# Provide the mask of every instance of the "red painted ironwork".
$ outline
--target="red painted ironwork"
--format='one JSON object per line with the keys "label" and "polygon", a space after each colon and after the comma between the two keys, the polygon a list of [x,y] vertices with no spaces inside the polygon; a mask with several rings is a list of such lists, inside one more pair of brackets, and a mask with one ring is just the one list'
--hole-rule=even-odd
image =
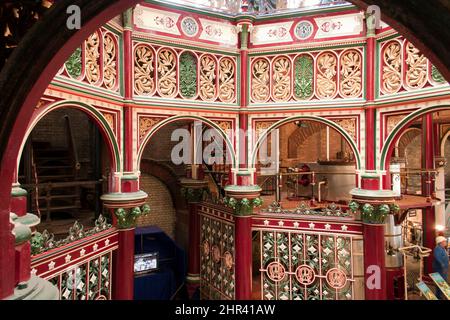
{"label": "red painted ironwork", "polygon": [[32,256],[31,265],[31,273],[39,276],[51,282],[58,287],[60,294],[60,299],[83,300],[111,299],[112,295],[111,282],[112,282],[114,254],[118,247],[118,233],[115,228],[111,228],[93,235],[67,244],[61,247],[55,248]]}

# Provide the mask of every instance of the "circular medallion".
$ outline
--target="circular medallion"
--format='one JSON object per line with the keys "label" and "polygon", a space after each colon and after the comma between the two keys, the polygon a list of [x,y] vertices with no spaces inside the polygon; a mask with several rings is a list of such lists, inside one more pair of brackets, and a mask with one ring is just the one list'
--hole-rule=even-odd
{"label": "circular medallion", "polygon": [[298,39],[303,40],[307,39],[312,35],[314,28],[312,23],[308,21],[304,20],[305,21],[300,21],[296,26],[294,31],[295,35]]}
{"label": "circular medallion", "polygon": [[194,18],[190,17],[185,17],[181,22],[181,27],[185,35],[191,37],[195,36],[198,32],[199,29],[197,21]]}
{"label": "circular medallion", "polygon": [[210,248],[209,243],[206,239],[203,243],[203,254],[204,256],[208,256],[210,251]]}
{"label": "circular medallion", "polygon": [[219,247],[217,245],[213,245],[212,248],[212,254],[213,260],[215,263],[219,263],[221,258],[221,255]]}
{"label": "circular medallion", "polygon": [[226,268],[229,270],[231,270],[233,265],[233,258],[232,254],[228,251],[227,250],[224,254],[224,259]]}
{"label": "circular medallion", "polygon": [[334,268],[329,270],[326,274],[326,280],[330,287],[337,290],[341,289],[346,285],[347,279],[345,272],[340,269],[336,268]]}
{"label": "circular medallion", "polygon": [[307,286],[313,283],[315,279],[315,274],[314,269],[307,265],[301,265],[296,269],[295,274],[296,277],[300,284]]}
{"label": "circular medallion", "polygon": [[104,295],[100,295],[96,298],[94,299],[96,300],[107,300],[107,299]]}
{"label": "circular medallion", "polygon": [[272,281],[277,282],[283,280],[286,274],[284,266],[281,263],[277,262],[271,262],[267,267],[266,271],[267,275]]}

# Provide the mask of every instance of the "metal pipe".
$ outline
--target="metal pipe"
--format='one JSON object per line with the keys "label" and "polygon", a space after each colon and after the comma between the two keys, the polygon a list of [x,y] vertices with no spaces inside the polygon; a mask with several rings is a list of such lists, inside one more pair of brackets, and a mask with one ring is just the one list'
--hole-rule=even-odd
{"label": "metal pipe", "polygon": [[320,204],[321,200],[321,185],[325,185],[327,184],[327,180],[322,180],[324,181],[320,181],[318,184],[318,201]]}

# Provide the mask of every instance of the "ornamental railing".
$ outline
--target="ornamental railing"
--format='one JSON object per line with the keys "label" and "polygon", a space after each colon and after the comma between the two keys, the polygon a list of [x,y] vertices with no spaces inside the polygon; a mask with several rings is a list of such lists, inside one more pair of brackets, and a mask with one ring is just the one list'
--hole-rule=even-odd
{"label": "ornamental railing", "polygon": [[60,300],[109,300],[112,296],[112,277],[113,271],[112,266],[114,252],[118,247],[118,239],[117,230],[109,224],[100,216],[97,220],[94,228],[85,231],[82,225],[77,222],[71,228],[69,234],[66,238],[56,241],[53,235],[45,231],[41,234],[37,233],[32,239],[33,254],[31,264],[31,273],[49,281],[59,288]]}
{"label": "ornamental railing", "polygon": [[274,201],[266,208],[260,209],[259,213],[278,214],[284,214],[301,215],[308,216],[331,217],[352,217],[350,210],[345,210],[340,206],[334,203],[329,204],[325,207],[312,209],[306,202],[300,202],[296,208],[290,209],[283,209],[281,203]]}

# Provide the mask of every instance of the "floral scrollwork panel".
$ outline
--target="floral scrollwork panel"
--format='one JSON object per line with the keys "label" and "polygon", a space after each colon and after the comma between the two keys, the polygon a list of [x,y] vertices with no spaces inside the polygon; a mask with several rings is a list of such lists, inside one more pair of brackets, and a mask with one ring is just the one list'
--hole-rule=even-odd
{"label": "floral scrollwork panel", "polygon": [[154,75],[154,54],[153,50],[149,47],[145,45],[138,45],[135,50],[134,65],[134,75],[135,93],[142,95],[149,95],[153,93],[155,88]]}
{"label": "floral scrollwork panel", "polygon": [[334,122],[343,128],[349,135],[352,139],[353,141],[357,142],[357,122],[355,118],[347,118],[343,119],[330,119]]}
{"label": "floral scrollwork panel", "polygon": [[163,120],[163,118],[157,117],[140,117],[139,120],[139,141],[142,141],[150,130],[156,125]]}
{"label": "floral scrollwork panel", "polygon": [[81,47],[78,47],[72,54],[66,62],[65,65],[67,72],[68,73],[70,77],[77,79],[81,76],[82,72],[82,65],[83,61],[82,56],[82,51]]}
{"label": "floral scrollwork panel", "polygon": [[264,102],[268,100],[270,92],[269,89],[269,81],[270,75],[269,62],[265,59],[257,59],[252,66],[252,74],[251,93],[251,97],[254,102]]}
{"label": "floral scrollwork panel", "polygon": [[323,99],[327,99],[331,98],[336,94],[337,88],[337,59],[335,55],[329,52],[324,52],[318,56],[317,61],[317,94],[318,98]]}
{"label": "floral scrollwork panel", "polygon": [[219,63],[219,99],[223,102],[233,102],[235,99],[235,66],[233,61],[229,58],[222,58]]}
{"label": "floral scrollwork panel", "polygon": [[95,32],[89,36],[85,43],[85,68],[86,78],[89,83],[94,84],[98,82],[100,78],[100,38],[98,32]]}
{"label": "floral scrollwork panel", "polygon": [[163,97],[175,97],[177,90],[177,57],[175,53],[171,50],[167,49],[163,49],[158,52],[157,68],[158,74],[158,90],[159,94]]}
{"label": "floral scrollwork panel", "polygon": [[195,97],[197,92],[197,59],[195,55],[189,52],[183,52],[180,56],[179,79],[180,77],[180,92],[182,97],[190,99]]}
{"label": "floral scrollwork panel", "polygon": [[291,61],[286,57],[280,57],[275,59],[273,63],[273,99],[276,101],[288,101],[291,95]]}
{"label": "floral scrollwork panel", "polygon": [[346,50],[342,55],[340,59],[340,92],[343,97],[347,98],[358,97],[362,90],[362,57],[360,53],[356,50]]}
{"label": "floral scrollwork panel", "polygon": [[215,99],[217,91],[216,84],[216,61],[212,56],[208,55],[203,55],[200,60],[200,86],[199,93],[202,100],[211,101]]}
{"label": "floral scrollwork panel", "polygon": [[117,49],[116,44],[113,38],[110,34],[105,34],[103,41],[103,48],[104,60],[103,64],[104,84],[106,88],[111,90],[115,89],[117,81]]}
{"label": "floral scrollwork panel", "polygon": [[312,97],[314,90],[314,64],[313,59],[310,55],[303,54],[296,58],[294,65],[294,94],[297,99],[302,100],[306,100]]}
{"label": "floral scrollwork panel", "polygon": [[428,76],[427,72],[427,60],[425,56],[413,45],[408,41],[405,47],[406,54],[405,61],[406,66],[405,75],[405,83],[407,87],[412,88],[422,88],[426,84]]}
{"label": "floral scrollwork panel", "polygon": [[113,114],[104,112],[105,113],[102,113],[106,121],[113,131],[115,131],[115,118]]}
{"label": "floral scrollwork panel", "polygon": [[402,63],[401,46],[397,41],[393,41],[385,45],[382,55],[383,60],[382,77],[382,88],[384,92],[389,94],[396,93],[400,89],[402,84],[401,75],[401,65]]}

